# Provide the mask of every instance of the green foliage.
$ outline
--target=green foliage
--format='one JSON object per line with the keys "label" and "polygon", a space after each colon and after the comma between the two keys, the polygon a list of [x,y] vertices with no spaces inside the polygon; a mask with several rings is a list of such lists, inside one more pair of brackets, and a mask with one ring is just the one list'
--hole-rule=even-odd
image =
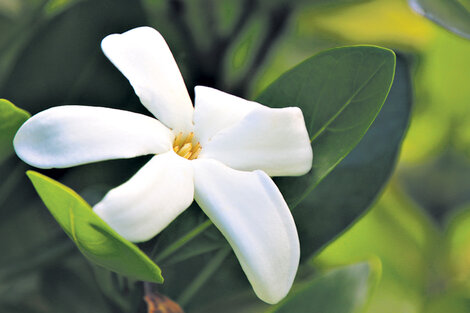
{"label": "green foliage", "polygon": [[51,213],[67,234],[75,243],[81,252],[90,260],[104,267],[122,274],[146,281],[161,283],[163,282],[160,269],[142,252],[133,244],[123,238],[114,231],[93,212],[91,208],[83,199],[70,189],[43,175],[29,170],[27,174],[40,196]]}
{"label": "green foliage", "polygon": [[271,310],[268,310],[269,313],[287,313],[298,312],[321,313],[354,313],[361,312],[368,300],[380,274],[380,265],[376,265],[372,263],[360,263],[332,270],[318,277],[307,283],[292,295]]}
{"label": "green foliage", "polygon": [[448,0],[444,1],[440,0],[409,0],[411,6],[418,12],[448,29],[460,35],[470,39],[470,0]]}
{"label": "green foliage", "polygon": [[25,111],[18,108],[9,101],[4,99],[0,99],[0,162],[3,160],[13,152],[13,147],[12,142],[15,134],[19,127],[28,119],[30,115]]}
{"label": "green foliage", "polygon": [[[262,45],[261,39],[270,26],[265,4],[271,8],[283,5],[297,14],[297,1],[256,1],[259,5],[249,12],[249,22],[237,32],[231,31],[243,10],[239,3],[228,0],[224,6],[224,16],[211,20],[206,0],[161,2],[148,0],[144,11],[140,2],[100,0],[53,0],[24,20],[15,36],[2,36],[6,47],[15,47],[6,59],[4,52],[0,57],[0,64],[8,64],[8,70],[0,73],[0,93],[32,112],[63,103],[89,104],[144,111],[125,78],[104,58],[99,48],[99,41],[109,33],[125,31],[135,26],[153,24],[164,34],[181,68],[190,92],[195,84],[206,84],[230,92],[220,77],[231,77],[221,65],[219,58],[229,62],[232,55],[239,61],[241,78],[249,87],[258,68],[251,69],[252,61]],[[387,101],[374,122],[393,78],[393,52],[373,47],[349,47],[319,54],[298,67],[271,87],[268,105],[287,107],[302,104],[311,134],[321,131],[313,143],[316,171],[309,174],[308,190],[300,190],[305,197],[293,211],[298,227],[304,261],[343,230],[370,206],[388,179],[396,158],[407,123],[410,101],[408,68],[403,59],[399,60],[394,84]],[[0,312],[63,312],[69,303],[71,313],[94,310],[101,312],[145,312],[140,285],[127,284],[125,289],[136,296],[137,301],[128,301],[117,286],[127,279],[101,268],[88,277],[90,266],[40,205],[28,184],[22,180],[0,208],[0,229],[3,234],[0,279]],[[176,300],[184,296],[186,312],[265,312],[264,307],[254,295],[236,259],[225,240],[194,204],[156,238],[140,246],[161,266],[165,274],[165,284],[158,287],[160,291]],[[292,308],[297,301],[316,301],[324,313],[348,299],[351,310],[364,304],[366,291],[370,289],[371,266],[362,264],[330,273],[305,284],[297,282],[284,310],[294,313],[301,310]],[[64,170],[53,170],[45,173],[73,187],[86,199],[99,199],[104,191],[125,181],[146,161],[145,157],[137,160],[111,161]],[[108,246],[99,245],[101,253],[115,248],[116,240],[92,214],[89,207],[70,190],[37,174],[31,174],[48,194],[45,199],[62,226],[70,226],[68,209],[72,203],[85,234],[78,244],[81,251],[92,233],[113,243]],[[298,53],[291,40],[295,35],[291,30],[281,29],[282,36],[274,38],[276,43],[287,44],[289,65],[312,54],[320,46],[305,44],[305,38],[301,38],[304,53]],[[372,239],[396,212],[392,211],[364,233],[364,238]],[[294,189],[303,184],[300,177],[299,183],[290,187],[280,186],[292,205],[300,201]],[[360,2],[355,0],[298,1],[305,5],[330,4]],[[189,3],[180,15],[169,14],[168,7],[178,3]],[[389,232],[393,248],[409,238],[405,236],[393,241],[393,233],[403,231],[398,226]],[[210,54],[223,41],[233,52]],[[340,112],[329,129],[322,132],[321,123]],[[335,301],[326,307],[326,290],[336,290]],[[358,86],[375,70],[379,71],[359,93]],[[358,286],[360,297],[353,299],[348,284]],[[28,307],[19,303],[27,297],[38,300]],[[252,21],[263,23],[252,33],[247,27]],[[343,123],[355,114],[361,125]],[[140,251],[132,249],[127,252],[142,262]],[[343,112],[341,107],[356,91],[356,96]],[[307,108],[311,102],[323,110],[311,111]],[[185,33],[179,27],[183,20],[189,21]],[[332,152],[347,141],[347,146],[336,154]],[[86,265],[66,264],[71,258]],[[307,262],[302,262],[300,273],[310,266]],[[255,67],[265,62],[261,53]],[[382,253],[388,264],[393,256]],[[299,80],[307,86],[297,91]],[[223,21],[228,23],[222,32],[219,27]],[[399,218],[413,224],[398,211]],[[343,131],[332,133],[333,125]],[[276,49],[267,49],[270,55],[276,53]],[[387,60],[380,69],[380,59]],[[385,240],[380,242],[385,247],[390,244]],[[118,245],[128,251],[128,244]],[[79,303],[83,299],[89,299],[89,303]],[[125,265],[128,271],[137,268]],[[87,224],[88,219],[99,224]],[[403,253],[406,247],[395,253]],[[234,93],[243,96],[243,91]],[[308,194],[324,178],[322,182]]]}
{"label": "green foliage", "polygon": [[357,46],[353,47],[338,48],[322,52],[310,58],[286,73],[273,83],[258,97],[257,101],[272,107],[296,106],[302,109],[314,152],[312,169],[308,174],[298,178],[279,178],[275,181],[291,207],[296,205],[308,195],[313,189],[358,143],[372,123],[383,105],[392,84],[395,68],[395,55],[391,50],[369,46]]}

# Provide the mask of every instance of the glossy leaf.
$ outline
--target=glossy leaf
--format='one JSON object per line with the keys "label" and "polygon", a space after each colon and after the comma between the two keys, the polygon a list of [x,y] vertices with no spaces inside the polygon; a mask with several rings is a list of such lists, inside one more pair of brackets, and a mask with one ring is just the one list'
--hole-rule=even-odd
{"label": "glossy leaf", "polygon": [[298,106],[302,109],[311,140],[314,153],[312,169],[308,174],[301,177],[287,177],[277,178],[276,183],[291,207],[296,205],[312,191],[315,187],[357,144],[374,120],[381,108],[390,89],[394,74],[395,66],[395,55],[391,50],[370,46],[356,46],[332,49],[322,52],[310,58],[286,73],[273,83],[258,97],[257,101],[272,107]]}
{"label": "glossy leaf", "polygon": [[319,248],[335,237],[341,232],[355,219],[369,208],[388,180],[395,166],[404,136],[408,126],[411,109],[412,99],[411,79],[408,66],[404,57],[398,56],[396,73],[394,83],[386,101],[380,113],[362,140],[346,158],[297,206],[293,212],[297,225],[302,244],[301,249],[303,258],[309,257]]}
{"label": "glossy leaf", "polygon": [[28,119],[30,115],[25,111],[17,107],[9,101],[4,99],[0,99],[0,162],[13,152],[13,147],[12,142],[15,134],[19,127]]}
{"label": "glossy leaf", "polygon": [[360,312],[364,307],[371,294],[371,291],[377,282],[378,272],[380,268],[380,263],[375,268],[368,263],[360,263],[333,270],[316,278],[310,282],[301,290],[296,292],[285,300],[278,306],[267,312],[272,313],[287,313],[298,312],[321,313],[351,313]]}
{"label": "glossy leaf", "polygon": [[51,213],[67,234],[75,243],[81,252],[90,260],[102,266],[126,276],[130,276],[141,280],[160,283],[163,282],[160,269],[142,252],[133,244],[120,236],[95,214],[87,203],[71,189],[41,174],[29,170],[27,174],[44,203]]}
{"label": "glossy leaf", "polygon": [[417,12],[425,16],[451,31],[462,36],[470,39],[470,0],[465,0],[409,0],[410,6]]}

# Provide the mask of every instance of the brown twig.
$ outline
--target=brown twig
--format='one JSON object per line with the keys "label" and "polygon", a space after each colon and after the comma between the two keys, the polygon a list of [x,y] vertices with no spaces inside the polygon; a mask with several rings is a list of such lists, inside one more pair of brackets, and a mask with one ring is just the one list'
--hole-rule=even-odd
{"label": "brown twig", "polygon": [[161,294],[156,291],[153,291],[153,284],[148,282],[144,282],[144,299],[147,305],[148,313],[185,313],[182,309],[178,304],[167,297]]}

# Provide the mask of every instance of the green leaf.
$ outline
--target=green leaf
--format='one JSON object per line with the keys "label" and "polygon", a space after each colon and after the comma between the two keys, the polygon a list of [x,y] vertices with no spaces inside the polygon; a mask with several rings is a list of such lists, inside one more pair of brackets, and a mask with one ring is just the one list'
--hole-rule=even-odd
{"label": "green leaf", "polygon": [[3,160],[13,152],[13,147],[12,142],[15,134],[18,129],[30,116],[27,112],[17,107],[7,100],[3,99],[0,99],[0,162]]}
{"label": "green leaf", "polygon": [[303,258],[308,258],[319,248],[334,238],[367,209],[369,208],[388,180],[395,166],[402,142],[409,123],[412,101],[412,91],[409,67],[404,58],[399,55],[397,59],[397,67],[394,83],[386,101],[380,113],[361,141],[354,149],[295,209],[293,213],[302,243],[301,248]]}
{"label": "green leaf", "polygon": [[463,37],[470,39],[470,1],[468,0],[409,0],[410,5],[414,10],[430,19],[449,30]]}
{"label": "green leaf", "polygon": [[130,276],[141,280],[159,283],[164,282],[159,267],[154,263],[141,251],[133,244],[120,236],[95,214],[87,203],[71,189],[39,173],[32,171],[28,171],[27,174],[44,203],[51,213],[67,234],[75,243],[81,252],[90,260],[102,266],[126,276]]}
{"label": "green leaf", "polygon": [[276,183],[292,208],[308,195],[315,187],[358,143],[374,120],[381,108],[389,92],[393,79],[395,67],[395,54],[391,50],[370,46],[356,46],[328,50],[315,55],[286,73],[273,83],[256,100],[271,107],[297,106],[302,109],[311,140],[314,153],[312,169],[308,174],[301,177],[284,177],[276,179]]}
{"label": "green leaf", "polygon": [[376,284],[380,275],[380,263],[377,259],[376,264],[370,263],[360,263],[333,270],[312,280],[301,290],[296,292],[273,309],[268,311],[270,313],[292,313],[296,312],[323,313],[349,313],[360,312],[367,303],[368,298],[371,296],[371,291]]}

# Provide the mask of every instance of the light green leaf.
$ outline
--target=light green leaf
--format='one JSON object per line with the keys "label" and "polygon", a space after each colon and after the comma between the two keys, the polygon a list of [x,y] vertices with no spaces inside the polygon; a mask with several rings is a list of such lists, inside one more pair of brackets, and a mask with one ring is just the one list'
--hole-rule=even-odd
{"label": "light green leaf", "polygon": [[328,50],[313,56],[283,75],[271,85],[256,100],[271,107],[296,106],[302,108],[314,153],[312,169],[308,174],[301,177],[283,177],[275,180],[291,207],[295,206],[311,192],[314,188],[358,143],[372,123],[380,110],[389,92],[394,75],[395,65],[395,55],[392,50],[370,46],[356,46]]}
{"label": "light green leaf", "polygon": [[315,278],[300,290],[296,292],[273,309],[268,311],[270,313],[295,313],[299,312],[320,313],[352,313],[359,312],[363,309],[371,295],[371,291],[376,284],[380,275],[380,261],[377,260],[373,263],[360,263],[332,270],[321,276]]}
{"label": "light green leaf", "polygon": [[459,35],[470,39],[470,0],[465,0],[409,0],[410,6],[416,11],[432,20],[451,31]]}
{"label": "light green leaf", "polygon": [[51,213],[67,234],[75,243],[81,252],[90,260],[102,266],[126,276],[130,276],[140,280],[161,283],[164,282],[159,267],[154,263],[141,251],[135,245],[121,237],[94,213],[91,208],[82,198],[69,188],[39,173],[32,171],[28,171],[27,174],[44,203]]}
{"label": "light green leaf", "polygon": [[0,162],[8,156],[13,152],[13,147],[12,142],[15,134],[18,129],[30,116],[27,112],[17,107],[7,100],[4,99],[0,99]]}

